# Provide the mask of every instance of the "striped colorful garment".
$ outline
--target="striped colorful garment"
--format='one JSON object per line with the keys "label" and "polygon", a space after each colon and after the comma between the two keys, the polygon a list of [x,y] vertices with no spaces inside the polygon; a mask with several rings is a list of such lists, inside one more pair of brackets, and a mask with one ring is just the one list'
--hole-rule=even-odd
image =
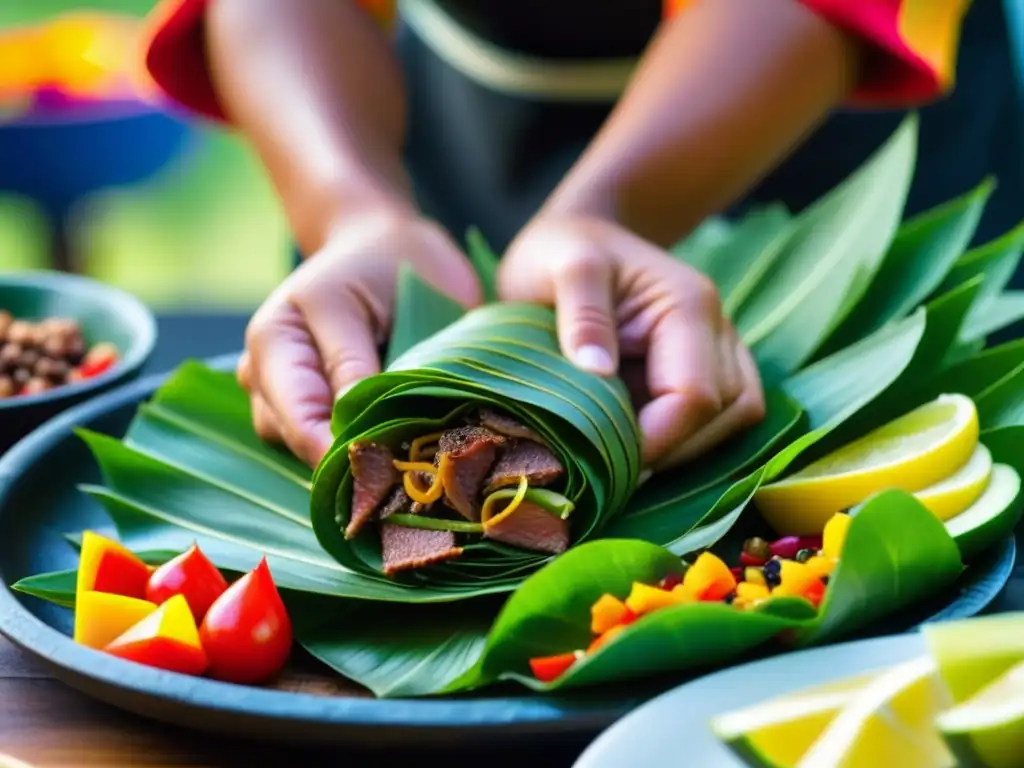
{"label": "striped colorful garment", "polygon": [[[869,107],[900,107],[915,106],[933,100],[953,87],[961,25],[972,0],[798,0],[833,23],[862,39],[871,46],[862,81],[849,100],[852,105]],[[146,67],[157,87],[168,97],[192,110],[215,120],[225,120],[205,68],[202,20],[206,7],[213,0],[164,0],[153,12],[146,41]],[[363,7],[384,25],[393,23],[395,11],[394,0],[357,0]],[[664,0],[666,17],[682,13],[696,0]]]}

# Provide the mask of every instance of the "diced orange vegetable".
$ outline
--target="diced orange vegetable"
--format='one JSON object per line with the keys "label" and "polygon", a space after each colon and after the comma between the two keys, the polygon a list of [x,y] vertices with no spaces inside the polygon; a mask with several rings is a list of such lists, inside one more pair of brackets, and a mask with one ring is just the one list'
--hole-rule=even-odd
{"label": "diced orange vegetable", "polygon": [[771,594],[769,588],[765,585],[756,584],[747,582],[744,582],[737,585],[736,592],[737,599],[754,600],[767,598]]}
{"label": "diced orange vegetable", "polygon": [[627,605],[613,595],[604,593],[594,604],[591,608],[591,630],[593,634],[598,635],[602,634],[609,629],[620,624],[626,623],[636,615],[627,606]]}
{"label": "diced orange vegetable", "polygon": [[638,617],[659,609],[679,604],[681,600],[681,595],[676,593],[677,587],[670,591],[665,590],[657,586],[651,586],[638,582],[634,582],[630,594],[625,602],[627,608]]}
{"label": "diced orange vegetable", "polygon": [[687,590],[686,585],[681,583],[673,588],[671,592],[673,596],[676,600],[676,604],[682,604],[696,602],[697,598]]}
{"label": "diced orange vegetable", "polygon": [[76,596],[92,591],[116,594],[139,599],[144,599],[146,595],[146,588],[150,575],[150,569],[144,562],[120,543],[91,531],[84,531],[76,585]]}
{"label": "diced orange vegetable", "polygon": [[769,597],[771,593],[769,589],[766,585],[747,582],[740,582],[736,588],[736,595],[732,605],[738,608],[748,608]]}
{"label": "diced orange vegetable", "polygon": [[121,595],[94,591],[87,591],[76,596],[74,619],[74,641],[91,648],[99,650],[142,620],[157,610],[157,605],[151,602]]}
{"label": "diced orange vegetable", "polygon": [[822,554],[827,557],[839,559],[852,518],[847,514],[837,512],[826,524],[823,531]]}
{"label": "diced orange vegetable", "polygon": [[541,657],[530,659],[529,663],[534,676],[542,682],[552,682],[566,672],[577,660],[577,656],[574,652],[546,657]]}
{"label": "diced orange vegetable", "polygon": [[817,608],[821,603],[824,598],[826,586],[820,579],[818,579],[805,590],[803,596]]}
{"label": "diced orange vegetable", "polygon": [[610,641],[627,628],[627,625],[617,625],[608,630],[595,639],[587,648],[587,653],[591,653],[597,650],[605,644]]}
{"label": "diced orange vegetable", "polygon": [[835,558],[820,556],[813,556],[805,562],[806,567],[819,578],[831,576],[838,562]]}
{"label": "diced orange vegetable", "polygon": [[200,641],[199,633],[191,610],[185,597],[179,594],[170,598],[155,611],[107,645],[103,650],[117,657],[165,670],[193,675],[201,675],[207,668],[208,660]]}
{"label": "diced orange vegetable", "polygon": [[777,596],[792,596],[803,597],[808,589],[816,582],[820,581],[813,571],[804,564],[796,561],[782,560],[780,571],[780,584],[771,593]]}
{"label": "diced orange vegetable", "polygon": [[718,557],[708,552],[703,552],[686,572],[683,584],[688,592],[698,600],[707,601],[717,601],[722,600],[734,590],[737,583],[735,577],[727,565]]}
{"label": "diced orange vegetable", "polygon": [[744,581],[748,583],[764,586],[767,586],[767,582],[764,576],[762,569],[758,567],[747,567],[744,572]]}

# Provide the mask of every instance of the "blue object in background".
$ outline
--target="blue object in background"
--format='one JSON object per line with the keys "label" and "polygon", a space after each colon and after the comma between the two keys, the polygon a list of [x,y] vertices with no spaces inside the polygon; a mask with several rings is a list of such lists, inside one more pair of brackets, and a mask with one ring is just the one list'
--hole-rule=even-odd
{"label": "blue object in background", "polygon": [[46,113],[31,113],[0,125],[0,190],[21,195],[33,200],[50,219],[55,242],[52,267],[74,272],[67,242],[67,219],[74,204],[85,196],[105,189],[137,183],[151,177],[182,153],[192,130],[186,123],[166,113],[136,102],[123,102],[67,108]]}

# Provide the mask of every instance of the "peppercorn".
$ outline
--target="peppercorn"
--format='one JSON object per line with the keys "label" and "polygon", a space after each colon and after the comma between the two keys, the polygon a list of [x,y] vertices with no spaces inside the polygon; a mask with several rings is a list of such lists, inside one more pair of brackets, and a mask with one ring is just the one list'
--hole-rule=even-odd
{"label": "peppercorn", "polygon": [[30,395],[42,393],[52,388],[52,385],[44,379],[36,377],[32,377],[26,382],[22,388],[21,393],[25,395]]}
{"label": "peppercorn", "polygon": [[815,550],[809,549],[801,549],[796,555],[796,562],[804,563],[816,554]]}
{"label": "peppercorn", "polygon": [[763,539],[758,537],[754,537],[744,541],[743,548],[743,552],[751,558],[764,562],[769,560],[772,556],[769,543]]}
{"label": "peppercorn", "polygon": [[781,583],[781,561],[778,559],[772,559],[763,566],[762,570],[767,586],[774,589]]}
{"label": "peppercorn", "polygon": [[11,372],[18,367],[18,362],[23,351],[21,346],[12,342],[6,342],[0,346],[0,371],[7,372]]}
{"label": "peppercorn", "polygon": [[20,320],[14,320],[10,325],[7,332],[7,341],[23,346],[30,346],[36,341],[36,334],[32,325],[26,321]]}
{"label": "peppercorn", "polygon": [[106,342],[87,347],[81,328],[74,319],[53,317],[36,322],[15,318],[10,312],[0,310],[0,399],[23,394],[34,394],[101,374],[117,363],[119,355],[115,346]]}
{"label": "peppercorn", "polygon": [[33,370],[36,376],[50,380],[61,382],[65,380],[70,369],[70,367],[66,362],[46,357],[41,357],[34,365]]}

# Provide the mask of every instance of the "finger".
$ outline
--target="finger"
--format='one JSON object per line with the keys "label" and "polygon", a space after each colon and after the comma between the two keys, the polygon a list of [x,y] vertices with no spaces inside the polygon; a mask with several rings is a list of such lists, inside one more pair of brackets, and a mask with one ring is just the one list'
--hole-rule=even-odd
{"label": "finger", "polygon": [[719,361],[718,336],[708,320],[709,314],[691,305],[681,305],[667,312],[651,330],[647,366],[648,385],[653,399],[639,412],[639,422],[644,435],[644,461],[654,466],[679,443],[688,439],[722,410],[722,402],[717,379]]}
{"label": "finger", "polygon": [[742,382],[742,392],[728,408],[690,438],[668,454],[657,466],[658,471],[685,463],[713,449],[738,432],[755,424],[764,417],[765,407],[762,385],[756,364],[746,347],[737,338],[734,357]]}
{"label": "finger", "polygon": [[248,351],[244,351],[241,356],[236,371],[236,377],[240,386],[248,391],[252,390],[252,369],[251,356]]}
{"label": "finger", "polygon": [[718,346],[719,355],[718,376],[718,386],[723,408],[727,408],[738,399],[744,390],[745,384],[744,376],[739,359],[740,349],[745,351],[745,347],[738,342],[738,338],[731,325],[723,319]]}
{"label": "finger", "polygon": [[319,353],[300,313],[291,305],[284,305],[276,310],[266,321],[254,327],[247,345],[252,352],[254,375],[260,396],[274,416],[269,417],[283,441],[292,452],[311,467],[315,467],[334,441],[329,425],[334,399],[332,390],[323,374]]}
{"label": "finger", "polygon": [[274,444],[280,444],[284,442],[278,425],[278,417],[269,406],[261,395],[255,393],[251,399],[254,429],[259,437],[266,442]]}
{"label": "finger", "polygon": [[334,397],[338,397],[361,380],[380,372],[380,361],[375,329],[378,324],[372,320],[371,310],[354,293],[346,292],[342,295],[328,298],[323,297],[305,302],[302,309],[306,324],[320,354],[323,370]]}
{"label": "finger", "polygon": [[619,358],[614,299],[614,270],[612,260],[597,252],[584,252],[566,259],[558,269],[555,277],[554,292],[559,340],[563,352],[577,367],[600,376],[613,376],[618,368]]}

